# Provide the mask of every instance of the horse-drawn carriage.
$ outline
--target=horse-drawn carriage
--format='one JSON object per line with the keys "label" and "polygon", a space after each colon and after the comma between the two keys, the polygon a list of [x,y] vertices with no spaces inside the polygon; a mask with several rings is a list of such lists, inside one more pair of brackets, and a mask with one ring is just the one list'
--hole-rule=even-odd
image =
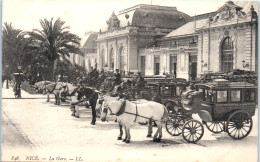
{"label": "horse-drawn carriage", "polygon": [[173,111],[173,104],[174,106],[176,102],[180,101],[180,97],[182,93],[186,88],[188,86],[188,82],[184,79],[180,78],[176,78],[168,81],[148,81],[147,84],[148,86],[142,91],[141,92],[141,98],[143,98],[149,100],[157,100],[154,98],[158,97],[160,99],[157,101],[165,105],[168,111]]}
{"label": "horse-drawn carriage", "polygon": [[[203,123],[211,132],[216,133],[227,132],[230,137],[234,139],[241,139],[247,136],[250,132],[252,128],[253,122],[252,117],[255,113],[256,105],[256,100],[257,86],[246,82],[230,82],[226,80],[222,79],[218,79],[212,82],[203,84],[196,84],[196,91],[188,91],[182,95],[181,104],[173,106],[176,111],[169,113],[169,119],[166,123],[166,129],[168,133],[174,136],[182,134],[183,138],[188,142],[194,143],[200,140],[204,133]],[[192,114],[194,114],[197,113],[202,120],[202,123],[198,120],[192,119]]]}

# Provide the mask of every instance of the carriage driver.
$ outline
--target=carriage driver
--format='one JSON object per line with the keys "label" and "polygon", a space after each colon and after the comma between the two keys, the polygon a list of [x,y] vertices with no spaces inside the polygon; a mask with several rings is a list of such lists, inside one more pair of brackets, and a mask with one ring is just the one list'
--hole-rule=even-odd
{"label": "carriage driver", "polygon": [[115,69],[116,71],[116,72],[113,77],[113,83],[110,89],[108,90],[111,92],[113,90],[116,85],[120,85],[121,83],[121,74],[119,73],[119,69]]}
{"label": "carriage driver", "polygon": [[132,91],[132,95],[134,95],[131,97],[135,98],[135,93],[139,94],[141,90],[142,91],[143,90],[145,86],[145,82],[144,78],[143,78],[141,73],[139,71],[137,75],[137,78],[138,76],[137,81]]}

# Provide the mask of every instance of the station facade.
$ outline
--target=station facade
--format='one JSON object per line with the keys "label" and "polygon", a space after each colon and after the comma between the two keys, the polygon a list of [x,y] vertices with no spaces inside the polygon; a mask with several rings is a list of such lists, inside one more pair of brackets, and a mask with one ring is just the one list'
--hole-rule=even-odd
{"label": "station facade", "polygon": [[257,3],[248,2],[242,3],[242,6],[229,0],[216,11],[191,17],[184,13],[179,11],[174,7],[169,7],[150,5],[139,5],[120,11],[118,15],[113,12],[103,28],[96,35],[96,45],[88,43],[86,45],[89,50],[85,49],[85,55],[84,59],[86,68],[96,67],[100,70],[104,69],[109,70],[119,69],[123,71],[140,72],[145,76],[149,76],[170,74],[178,78],[184,78],[188,80],[194,80],[202,74],[209,72],[224,72],[238,69],[252,71],[257,71],[257,45],[258,41],[257,37],[258,33],[257,28],[258,24],[257,13],[258,8]]}

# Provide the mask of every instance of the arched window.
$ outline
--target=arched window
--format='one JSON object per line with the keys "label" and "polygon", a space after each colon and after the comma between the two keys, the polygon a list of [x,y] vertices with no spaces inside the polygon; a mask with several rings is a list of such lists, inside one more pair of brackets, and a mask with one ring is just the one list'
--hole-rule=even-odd
{"label": "arched window", "polygon": [[228,38],[225,38],[222,44],[221,51],[222,49],[221,54],[221,71],[224,72],[230,71],[233,70],[233,43],[230,38],[231,37],[226,37]]}
{"label": "arched window", "polygon": [[122,46],[119,51],[119,57],[120,69],[123,70],[124,70],[125,61],[124,58],[124,49]]}
{"label": "arched window", "polygon": [[115,57],[114,56],[114,52],[113,48],[111,48],[110,52],[109,56],[110,54],[110,64],[109,68],[112,69],[114,69],[114,63]]}

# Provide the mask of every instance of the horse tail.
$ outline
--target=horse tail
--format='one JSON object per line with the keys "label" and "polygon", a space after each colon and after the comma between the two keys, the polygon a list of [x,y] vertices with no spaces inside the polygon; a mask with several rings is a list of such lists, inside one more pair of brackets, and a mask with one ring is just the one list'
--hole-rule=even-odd
{"label": "horse tail", "polygon": [[162,118],[162,121],[166,121],[168,118],[168,112],[167,108],[163,105],[164,111]]}

